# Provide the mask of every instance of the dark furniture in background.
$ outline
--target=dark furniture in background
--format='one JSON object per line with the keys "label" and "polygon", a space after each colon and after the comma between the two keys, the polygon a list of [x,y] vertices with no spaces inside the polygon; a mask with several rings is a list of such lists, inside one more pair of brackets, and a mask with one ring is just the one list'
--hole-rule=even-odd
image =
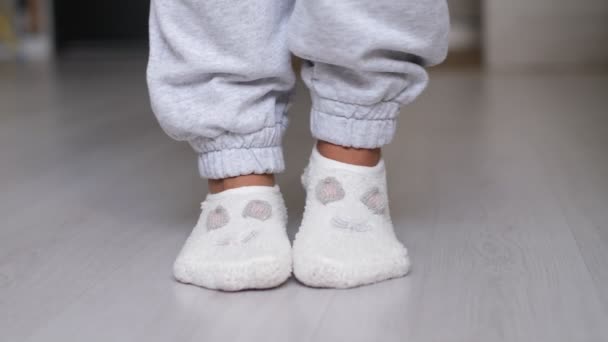
{"label": "dark furniture in background", "polygon": [[54,5],[55,46],[59,52],[74,44],[100,45],[123,44],[138,44],[145,45],[147,41],[148,27],[149,0],[111,0],[93,1],[71,0],[55,0]]}

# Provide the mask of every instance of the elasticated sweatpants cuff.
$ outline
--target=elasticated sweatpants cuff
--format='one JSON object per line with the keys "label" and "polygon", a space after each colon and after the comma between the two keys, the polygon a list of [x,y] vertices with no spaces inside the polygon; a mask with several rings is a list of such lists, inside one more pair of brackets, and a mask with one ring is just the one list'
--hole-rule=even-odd
{"label": "elasticated sweatpants cuff", "polygon": [[282,122],[248,134],[224,134],[212,139],[201,138],[189,142],[199,154],[198,160],[199,172],[202,177],[210,179],[220,179],[252,174],[266,174],[283,172],[285,167],[281,143],[287,123],[286,117]]}
{"label": "elasticated sweatpants cuff", "polygon": [[395,102],[382,102],[368,106],[341,102],[323,98],[317,95],[312,94],[313,106],[311,113],[311,130],[314,137],[338,145],[359,148],[377,148],[387,144],[393,139],[396,129],[396,121],[399,111],[399,104]]}
{"label": "elasticated sweatpants cuff", "polygon": [[227,149],[199,154],[198,163],[200,175],[205,178],[212,179],[219,179],[251,174],[267,174],[283,172],[285,168],[282,147],[275,147],[253,148]]}

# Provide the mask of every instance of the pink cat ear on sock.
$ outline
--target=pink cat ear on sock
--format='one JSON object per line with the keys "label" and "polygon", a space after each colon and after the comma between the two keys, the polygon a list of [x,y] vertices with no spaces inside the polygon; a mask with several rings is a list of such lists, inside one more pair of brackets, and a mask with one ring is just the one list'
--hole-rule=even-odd
{"label": "pink cat ear on sock", "polygon": [[243,217],[247,218],[248,217],[254,218],[259,220],[264,221],[270,218],[272,214],[272,206],[267,201],[259,200],[251,200],[246,206],[243,211]]}
{"label": "pink cat ear on sock", "polygon": [[332,177],[327,177],[320,181],[315,188],[316,197],[323,205],[333,202],[338,201],[344,198],[345,194],[344,190],[342,186],[336,178]]}
{"label": "pink cat ear on sock", "polygon": [[226,209],[220,205],[214,209],[209,213],[207,217],[206,224],[208,230],[214,230],[222,227],[226,225],[229,221],[229,217],[228,213]]}
{"label": "pink cat ear on sock", "polygon": [[361,198],[361,202],[367,206],[372,212],[379,215],[383,213],[386,207],[386,204],[383,196],[378,187],[374,187],[363,195]]}

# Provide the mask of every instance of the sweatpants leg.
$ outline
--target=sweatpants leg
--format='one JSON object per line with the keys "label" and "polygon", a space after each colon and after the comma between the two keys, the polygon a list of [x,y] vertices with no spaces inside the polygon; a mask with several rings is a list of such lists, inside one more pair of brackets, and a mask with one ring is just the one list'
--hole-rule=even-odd
{"label": "sweatpants leg", "polygon": [[198,164],[201,176],[213,179],[256,173],[276,173],[284,170],[284,162],[280,144],[287,121],[285,113],[294,81],[287,44],[287,22],[293,7],[293,0],[153,0],[151,4],[150,27],[150,53],[147,76],[152,107],[163,129],[174,139],[188,141],[199,154]]}
{"label": "sweatpants leg", "polygon": [[303,79],[311,91],[313,106],[311,117],[311,127],[314,137],[339,145],[363,148],[375,148],[389,143],[394,135],[400,106],[409,103],[419,95],[427,84],[428,77],[424,67],[439,63],[446,57],[449,26],[448,8],[445,0],[301,0],[296,3],[290,22],[288,39],[290,50],[296,55],[306,60],[302,70]]}

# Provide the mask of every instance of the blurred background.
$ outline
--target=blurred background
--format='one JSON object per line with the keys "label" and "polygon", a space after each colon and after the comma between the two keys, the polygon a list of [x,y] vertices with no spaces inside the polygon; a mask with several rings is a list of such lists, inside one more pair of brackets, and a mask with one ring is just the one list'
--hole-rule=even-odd
{"label": "blurred background", "polygon": [[[407,244],[415,268],[404,278],[346,291],[308,289],[292,279],[278,289],[227,294],[175,283],[171,276],[171,263],[198,218],[207,185],[198,178],[195,156],[188,145],[172,142],[161,130],[151,112],[146,84],[148,0],[0,0],[0,341],[343,341],[440,341],[606,341],[608,334],[608,23],[608,0],[448,0],[452,18],[449,57],[444,64],[430,69],[430,86],[416,101],[402,110],[397,137],[383,152],[387,163],[393,220],[398,237]],[[304,198],[299,179],[313,142],[308,129],[309,97],[299,81],[285,142],[287,171],[278,178],[290,212],[288,232],[293,238],[302,213]]]}
{"label": "blurred background", "polygon": [[[564,0],[515,0],[507,2],[496,0],[448,0],[452,17],[451,54],[449,62],[455,65],[476,65],[491,70],[523,68],[576,68],[605,67],[608,59],[608,2],[601,0],[583,0],[575,2]],[[85,2],[73,0],[52,1],[48,0],[1,0],[0,5],[0,61],[17,61],[26,62],[48,60],[58,57],[69,50],[96,47],[135,47],[146,48],[149,1],[144,0],[122,1]]]}

